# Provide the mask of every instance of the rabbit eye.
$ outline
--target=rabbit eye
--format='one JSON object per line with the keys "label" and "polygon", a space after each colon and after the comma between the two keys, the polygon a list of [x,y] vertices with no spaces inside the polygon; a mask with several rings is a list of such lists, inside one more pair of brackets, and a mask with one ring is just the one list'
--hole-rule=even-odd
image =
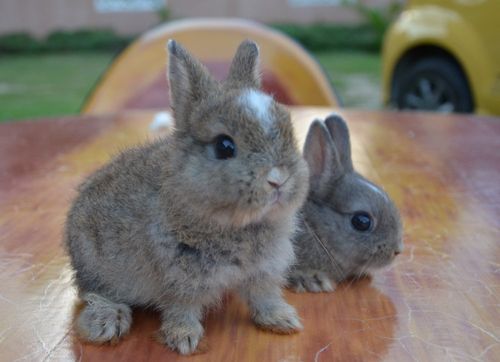
{"label": "rabbit eye", "polygon": [[218,159],[226,159],[230,158],[235,157],[236,153],[236,146],[232,138],[227,135],[222,134],[217,136],[214,140],[214,145],[216,157]]}
{"label": "rabbit eye", "polygon": [[360,212],[355,212],[351,219],[351,223],[355,230],[365,232],[363,231],[367,231],[371,228],[372,224],[372,219],[370,215],[367,213],[362,211]]}

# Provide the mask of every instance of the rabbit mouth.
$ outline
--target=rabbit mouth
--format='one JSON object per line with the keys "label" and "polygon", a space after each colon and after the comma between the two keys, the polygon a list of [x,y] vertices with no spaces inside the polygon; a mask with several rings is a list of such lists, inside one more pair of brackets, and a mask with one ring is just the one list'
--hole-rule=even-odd
{"label": "rabbit mouth", "polygon": [[270,213],[274,211],[289,209],[294,207],[294,201],[290,193],[285,190],[278,189],[280,190],[274,190],[270,195],[267,204],[264,208],[264,214]]}
{"label": "rabbit mouth", "polygon": [[372,269],[378,269],[383,268],[391,264],[395,257],[394,255],[388,255],[385,253],[376,253],[372,259],[367,263],[369,268]]}
{"label": "rabbit mouth", "polygon": [[283,191],[279,190],[274,190],[271,195],[269,204],[272,206],[279,205],[284,206],[282,205],[284,200]]}

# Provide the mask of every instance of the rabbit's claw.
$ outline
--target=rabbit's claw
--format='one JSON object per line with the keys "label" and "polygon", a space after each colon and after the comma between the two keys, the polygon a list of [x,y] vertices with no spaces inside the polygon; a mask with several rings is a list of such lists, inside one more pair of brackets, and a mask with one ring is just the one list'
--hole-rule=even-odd
{"label": "rabbit's claw", "polygon": [[304,271],[300,270],[296,270],[291,273],[288,278],[288,286],[297,293],[310,292],[318,293],[323,292],[332,292],[335,288],[335,284],[333,284],[327,274],[321,271],[313,270],[308,270]]}

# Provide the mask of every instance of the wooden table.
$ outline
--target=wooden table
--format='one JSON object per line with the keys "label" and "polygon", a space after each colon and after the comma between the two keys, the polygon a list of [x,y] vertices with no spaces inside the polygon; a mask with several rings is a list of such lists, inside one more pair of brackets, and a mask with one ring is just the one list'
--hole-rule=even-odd
{"label": "wooden table", "polygon": [[[0,125],[0,361],[40,361],[44,360],[141,361],[181,360],[200,361],[364,361],[377,360],[400,361],[425,361],[500,360],[500,119],[471,116],[455,116],[354,111],[341,110],[351,127],[354,163],[363,174],[384,186],[400,208],[404,220],[406,250],[391,267],[377,273],[373,279],[340,286],[333,294],[286,294],[287,300],[297,308],[303,320],[304,332],[290,336],[280,336],[258,330],[251,324],[246,307],[229,295],[221,309],[210,312],[205,321],[208,352],[193,357],[180,357],[155,341],[152,336],[159,325],[158,314],[136,310],[131,334],[117,345],[100,347],[81,343],[73,334],[71,324],[77,302],[67,258],[61,246],[61,234],[66,212],[77,185],[84,177],[120,149],[155,136],[147,130],[154,113],[130,113],[99,117],[77,117]],[[310,120],[329,114],[330,109],[303,108],[292,110],[299,137],[303,140]]]}

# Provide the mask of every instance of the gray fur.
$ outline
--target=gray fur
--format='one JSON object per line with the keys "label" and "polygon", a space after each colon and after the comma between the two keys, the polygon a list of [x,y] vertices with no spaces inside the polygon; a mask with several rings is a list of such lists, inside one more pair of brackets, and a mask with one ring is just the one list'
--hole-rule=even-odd
{"label": "gray fur", "polygon": [[[308,291],[313,292],[332,291],[336,284],[348,278],[357,278],[381,267],[388,265],[403,248],[402,237],[402,227],[398,210],[387,194],[378,186],[367,180],[353,169],[348,127],[343,119],[336,115],[331,115],[324,123],[317,120],[311,125],[304,148],[304,156],[310,168],[310,190],[308,198],[301,212],[300,231],[296,238],[296,251],[297,261],[289,276],[289,286],[296,291],[301,292]],[[372,230],[364,232],[357,231],[351,226],[350,219],[355,211],[367,211],[375,220],[375,225]]]}
{"label": "gray fur", "polygon": [[[290,239],[295,229],[296,212],[306,199],[308,184],[308,170],[297,146],[289,113],[274,101],[269,110],[272,121],[272,132],[266,133],[238,100],[241,93],[259,83],[257,79],[248,79],[251,73],[257,76],[257,70],[245,68],[257,64],[258,51],[254,43],[247,41],[239,47],[231,68],[230,87],[225,87],[213,79],[203,66],[174,41],[168,43],[169,54],[169,76],[176,129],[168,138],[127,150],[92,175],[80,186],[79,193],[68,215],[66,226],[66,241],[81,298],[87,302],[77,320],[77,330],[82,338],[92,342],[104,342],[116,339],[126,334],[131,323],[130,306],[151,306],[161,311],[160,338],[165,344],[183,354],[193,353],[203,335],[202,319],[204,310],[218,301],[225,290],[236,289],[248,304],[255,322],[258,326],[283,333],[290,333],[302,328],[296,313],[282,298],[281,287],[285,282],[285,275],[294,259],[293,248]],[[236,158],[216,160],[212,141],[219,134],[231,135],[237,146]],[[270,170],[277,168],[286,170],[290,177],[278,190],[268,180]]]}

